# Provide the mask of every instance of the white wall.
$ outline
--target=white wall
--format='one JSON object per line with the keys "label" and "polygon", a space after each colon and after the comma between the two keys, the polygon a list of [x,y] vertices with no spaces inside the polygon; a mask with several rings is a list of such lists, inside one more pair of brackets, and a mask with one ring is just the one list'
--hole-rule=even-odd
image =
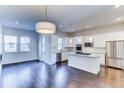
{"label": "white wall", "polygon": [[19,62],[31,60],[37,60],[38,58],[38,34],[36,32],[23,30],[19,29],[10,28],[6,27],[3,27],[2,32],[3,30],[3,35],[14,35],[18,37],[18,40],[20,36],[29,36],[31,39],[31,48],[30,52],[20,52],[19,49],[19,43],[18,41],[17,47],[18,51],[17,52],[9,53],[3,53],[3,59],[2,63],[5,64]]}

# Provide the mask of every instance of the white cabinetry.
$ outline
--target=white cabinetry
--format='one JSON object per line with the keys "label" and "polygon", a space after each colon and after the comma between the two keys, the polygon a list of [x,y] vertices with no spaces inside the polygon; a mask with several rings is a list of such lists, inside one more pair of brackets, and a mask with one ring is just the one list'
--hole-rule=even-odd
{"label": "white cabinetry", "polygon": [[82,37],[83,41],[82,42],[84,43],[89,42],[89,36],[86,36]]}
{"label": "white cabinetry", "polygon": [[76,53],[74,52],[62,52],[62,61],[67,61],[68,59],[68,55],[71,53]]}
{"label": "white cabinetry", "polygon": [[93,37],[94,47],[99,47],[99,40],[97,35]]}
{"label": "white cabinetry", "polygon": [[75,38],[74,36],[75,44],[75,45],[78,44],[83,44],[83,37],[81,36],[76,36]]}
{"label": "white cabinetry", "polygon": [[94,47],[106,47],[106,41],[113,41],[120,40],[124,40],[124,33],[120,32],[113,32],[109,33],[104,33],[91,36],[93,37]]}
{"label": "white cabinetry", "polygon": [[105,65],[105,54],[99,54],[100,56],[100,63],[101,65]]}
{"label": "white cabinetry", "polygon": [[68,60],[68,52],[62,52],[61,58],[62,56],[62,61],[64,61]]}
{"label": "white cabinetry", "polygon": [[64,47],[74,47],[75,46],[75,42],[73,37],[64,37]]}
{"label": "white cabinetry", "polygon": [[106,43],[106,36],[103,35],[105,34],[101,35],[96,35],[92,36],[94,44],[94,47],[105,47]]}

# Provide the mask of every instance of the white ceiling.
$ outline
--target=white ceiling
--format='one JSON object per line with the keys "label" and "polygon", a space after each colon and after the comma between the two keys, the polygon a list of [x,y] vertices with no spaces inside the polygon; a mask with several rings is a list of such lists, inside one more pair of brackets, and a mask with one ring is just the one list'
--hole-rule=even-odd
{"label": "white ceiling", "polygon": [[[113,6],[94,5],[72,5],[64,6],[62,5],[52,6],[51,5],[46,7],[48,7],[48,16],[47,20],[53,22],[57,25],[57,29],[58,31],[67,32],[73,32],[81,30],[103,26],[113,24],[120,23],[124,21],[124,6],[119,6],[121,7],[116,8]],[[29,30],[35,31],[35,23],[39,21],[44,21],[45,19],[45,6],[31,5],[21,6],[0,6],[0,14],[2,22],[2,25],[12,27],[24,29]],[[119,22],[118,20],[117,22],[116,18],[120,18]],[[64,27],[60,27],[61,24]],[[17,25],[16,22],[19,22]]]}

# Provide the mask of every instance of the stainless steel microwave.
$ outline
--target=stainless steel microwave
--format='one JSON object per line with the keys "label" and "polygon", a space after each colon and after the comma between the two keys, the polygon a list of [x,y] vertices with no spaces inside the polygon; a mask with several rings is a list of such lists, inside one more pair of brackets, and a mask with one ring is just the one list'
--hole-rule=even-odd
{"label": "stainless steel microwave", "polygon": [[94,47],[94,43],[92,42],[87,42],[83,45],[86,47]]}

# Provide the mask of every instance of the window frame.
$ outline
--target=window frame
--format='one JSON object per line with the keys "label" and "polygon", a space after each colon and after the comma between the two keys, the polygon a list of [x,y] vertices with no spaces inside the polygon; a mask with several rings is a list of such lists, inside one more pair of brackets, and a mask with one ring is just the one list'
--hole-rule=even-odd
{"label": "window frame", "polygon": [[[18,52],[17,45],[18,47],[17,41],[18,43],[18,37],[14,35],[4,35],[3,38],[3,49],[4,51],[2,52],[7,53],[13,53]],[[16,48],[12,51],[13,50],[9,51],[11,50],[7,51],[7,47],[6,49],[7,45],[8,44],[9,46],[9,43],[7,43],[5,42],[10,42],[11,44],[11,42],[15,44],[13,46]],[[9,37],[9,39],[7,40],[11,40],[10,39],[12,40],[12,41],[8,41],[6,41],[6,38]],[[14,43],[13,40],[11,39],[12,38],[13,36],[13,39],[15,38],[15,42]]]}
{"label": "window frame", "polygon": [[[28,36],[20,36],[19,40],[20,39],[20,52],[30,52],[31,50],[31,38]],[[22,46],[25,47],[22,45],[27,45],[28,47],[27,48],[29,49],[25,50],[21,50],[23,49]],[[22,42],[22,39],[21,38],[27,38],[28,40],[27,41],[29,42]]]}

